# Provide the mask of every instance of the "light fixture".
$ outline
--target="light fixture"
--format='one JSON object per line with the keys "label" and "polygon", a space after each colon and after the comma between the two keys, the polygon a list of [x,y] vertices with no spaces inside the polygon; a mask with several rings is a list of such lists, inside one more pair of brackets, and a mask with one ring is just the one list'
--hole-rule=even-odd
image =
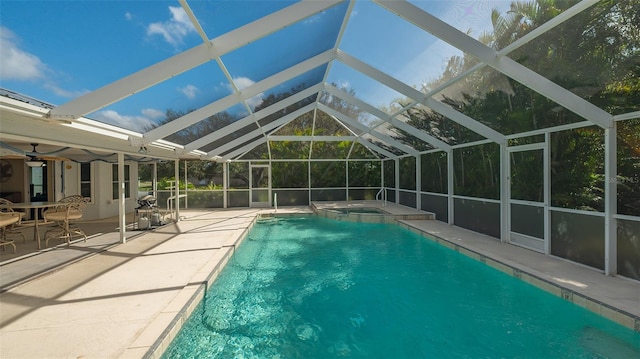
{"label": "light fixture", "polygon": [[144,146],[140,146],[140,150],[139,148],[138,153],[145,154],[149,153],[148,152],[148,151],[147,147],[143,145]]}
{"label": "light fixture", "polygon": [[29,167],[42,167],[46,166],[46,162],[38,159],[37,156],[38,152],[37,154],[36,147],[39,145],[36,143],[31,143],[31,146],[33,146],[32,154],[28,155],[29,159],[29,160],[25,161],[25,164]]}
{"label": "light fixture", "polygon": [[34,160],[29,160],[24,163],[29,167],[44,167],[46,166],[46,162],[42,161]]}

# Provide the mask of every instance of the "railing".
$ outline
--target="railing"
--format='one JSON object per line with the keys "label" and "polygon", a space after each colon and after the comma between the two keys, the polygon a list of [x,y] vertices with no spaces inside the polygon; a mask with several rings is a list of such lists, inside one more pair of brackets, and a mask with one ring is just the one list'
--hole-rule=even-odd
{"label": "railing", "polygon": [[275,212],[273,213],[277,213],[278,206],[277,201],[277,193],[274,193],[274,204]]}
{"label": "railing", "polygon": [[[179,187],[176,185],[177,181],[169,181],[169,188],[168,186],[170,196],[167,198],[167,202],[166,211],[163,217],[166,218],[168,214],[175,222],[180,221],[179,214],[177,207],[174,212],[173,205],[173,201],[178,200],[181,198],[187,198],[187,194],[179,194]],[[176,194],[174,196],[174,189]],[[175,216],[174,214],[175,211]]]}
{"label": "railing", "polygon": [[173,207],[173,203],[176,199],[185,198],[187,197],[187,194],[181,194],[179,195],[173,195],[168,197],[167,200],[167,204],[166,211],[163,217],[167,217],[168,216],[176,221],[176,222],[180,220],[178,217],[177,212],[175,216]]}
{"label": "railing", "polygon": [[380,197],[382,196],[383,197],[382,202],[383,200],[383,207],[386,206],[387,206],[387,193],[384,187],[380,189],[376,195],[376,201],[381,201]]}

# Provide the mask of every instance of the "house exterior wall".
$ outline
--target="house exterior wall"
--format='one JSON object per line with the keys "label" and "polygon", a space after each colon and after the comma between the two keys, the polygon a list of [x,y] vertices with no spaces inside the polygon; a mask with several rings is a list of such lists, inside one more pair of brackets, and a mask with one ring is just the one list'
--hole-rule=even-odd
{"label": "house exterior wall", "polygon": [[15,159],[5,159],[11,165],[12,173],[4,182],[0,182],[0,192],[3,198],[5,198],[13,202],[20,202],[28,200],[25,196],[26,190],[29,186],[24,184],[28,181],[26,181],[26,167],[23,160]]}
{"label": "house exterior wall", "polygon": [[[92,198],[85,211],[83,218],[85,220],[93,220],[116,216],[118,215],[118,201],[113,199],[112,164],[99,161],[92,162],[92,176],[91,180],[92,190]],[[56,161],[53,171],[53,186],[55,189],[55,195],[54,199],[58,200],[66,196],[81,194],[81,189],[80,164],[75,162],[67,161],[62,162]],[[127,213],[131,213],[137,207],[138,167],[136,162],[125,162],[125,165],[130,165],[131,197],[125,200],[125,205]]]}

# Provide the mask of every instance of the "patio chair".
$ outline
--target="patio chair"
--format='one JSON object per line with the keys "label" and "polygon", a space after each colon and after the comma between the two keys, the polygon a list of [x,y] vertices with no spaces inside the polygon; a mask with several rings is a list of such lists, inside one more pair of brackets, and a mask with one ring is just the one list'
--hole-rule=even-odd
{"label": "patio chair", "polygon": [[53,238],[57,238],[65,241],[69,246],[72,238],[82,236],[86,243],[87,237],[83,230],[73,223],[83,218],[82,217],[87,203],[84,197],[77,195],[73,195],[64,198],[58,201],[59,205],[51,207],[44,211],[43,218],[48,222],[50,221],[55,223],[56,227],[45,232],[45,247],[48,247],[48,241]]}
{"label": "patio chair", "polygon": [[4,248],[5,246],[10,245],[13,247],[13,252],[16,253],[16,247],[13,239],[8,239],[6,236],[6,231],[7,227],[13,226],[13,225],[21,220],[21,216],[16,212],[11,213],[5,212],[0,212],[0,230],[2,231],[0,237],[0,247]]}
{"label": "patio chair", "polygon": [[[26,237],[18,227],[20,225],[25,214],[24,212],[15,211],[11,208],[0,208],[0,213],[7,214],[11,214],[14,216],[18,216],[18,221],[7,226],[2,228],[2,233],[0,234],[3,240],[6,240],[7,237],[13,235],[21,236],[24,244],[26,241]],[[0,198],[0,205],[10,205],[14,203],[9,200],[4,198]]]}

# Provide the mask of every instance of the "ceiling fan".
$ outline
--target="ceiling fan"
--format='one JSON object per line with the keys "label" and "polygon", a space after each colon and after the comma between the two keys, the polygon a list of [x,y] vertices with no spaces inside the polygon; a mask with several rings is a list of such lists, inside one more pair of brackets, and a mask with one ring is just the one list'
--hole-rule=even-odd
{"label": "ceiling fan", "polygon": [[39,144],[37,143],[29,143],[33,147],[31,151],[18,149],[18,146],[25,145],[21,143],[10,144],[0,142],[0,159],[9,160],[24,160],[26,165],[30,167],[45,167],[47,161],[68,161],[68,158],[51,155],[61,151],[56,151],[48,153],[39,153],[36,149]]}
{"label": "ceiling fan", "polygon": [[30,158],[29,159],[25,161],[25,164],[30,167],[42,167],[46,166],[46,160],[41,159],[35,154],[37,154],[36,147],[39,145],[36,143],[31,143],[31,146],[33,146],[32,154],[28,154],[26,155]]}

